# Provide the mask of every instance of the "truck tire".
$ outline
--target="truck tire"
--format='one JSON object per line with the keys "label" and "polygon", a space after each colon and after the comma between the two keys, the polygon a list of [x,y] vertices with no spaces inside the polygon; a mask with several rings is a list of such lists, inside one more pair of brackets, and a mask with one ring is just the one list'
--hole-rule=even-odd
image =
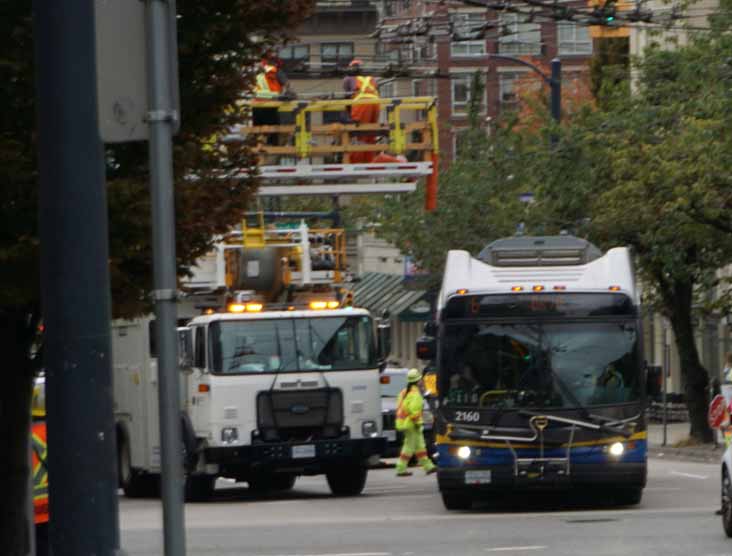
{"label": "truck tire", "polygon": [[207,475],[190,475],[185,478],[184,498],[186,502],[204,502],[210,500],[215,489],[215,477]]}
{"label": "truck tire", "polygon": [[150,498],[159,496],[159,476],[155,474],[146,474],[132,468],[129,444],[125,437],[120,437],[118,441],[118,451],[117,449],[118,461],[119,485],[123,490],[126,496],[130,498]]}
{"label": "truck tire", "polygon": [[355,496],[361,494],[365,486],[368,470],[360,465],[348,465],[330,470],[326,474],[328,484],[333,495],[338,496]]}
{"label": "truck tire", "polygon": [[280,473],[272,476],[271,483],[271,488],[276,491],[283,492],[291,490],[294,487],[297,477],[295,474]]}
{"label": "truck tire", "polygon": [[472,500],[470,496],[462,492],[456,491],[443,491],[441,493],[444,506],[448,510],[468,510],[472,508]]}
{"label": "truck tire", "polygon": [[624,506],[636,505],[640,503],[643,493],[643,489],[639,487],[631,487],[629,488],[622,488],[614,491],[613,496],[616,504]]}

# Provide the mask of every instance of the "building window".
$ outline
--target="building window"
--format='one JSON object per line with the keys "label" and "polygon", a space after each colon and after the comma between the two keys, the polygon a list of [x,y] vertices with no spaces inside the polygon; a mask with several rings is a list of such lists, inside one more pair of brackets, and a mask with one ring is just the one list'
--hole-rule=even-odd
{"label": "building window", "polygon": [[451,57],[474,57],[486,55],[486,47],[485,40],[483,36],[486,19],[485,12],[469,12],[467,13],[457,13],[451,14],[452,30],[453,38],[461,40],[454,40],[451,44]]}
{"label": "building window", "polygon": [[[473,78],[473,74],[466,74],[455,77],[454,75],[451,79],[452,105],[452,110],[453,114],[464,114],[468,112]],[[483,103],[481,99],[481,111],[483,107]]]}
{"label": "building window", "polygon": [[279,53],[279,57],[283,62],[285,71],[289,71],[298,70],[302,71],[306,70],[310,60],[310,45],[293,45],[282,48]]}
{"label": "building window", "polygon": [[519,14],[502,14],[500,17],[500,25],[501,35],[499,38],[499,53],[508,54],[524,54],[539,55],[541,52],[541,33],[539,24],[526,22],[521,22]]}
{"label": "building window", "polygon": [[560,55],[585,55],[592,54],[592,41],[589,35],[589,27],[585,25],[579,25],[573,22],[562,22],[558,24],[558,49]]}
{"label": "building window", "polygon": [[486,53],[486,44],[484,40],[478,40],[474,41],[469,41],[451,42],[451,57],[473,57],[484,56]]}
{"label": "building window", "polygon": [[519,101],[518,90],[518,83],[523,75],[523,72],[499,72],[499,109],[502,111],[508,111],[517,109]]}
{"label": "building window", "polygon": [[412,81],[412,96],[428,96],[432,97],[436,96],[436,84],[434,79],[416,79]]}
{"label": "building window", "polygon": [[378,86],[380,96],[384,98],[392,98],[396,97],[396,90],[394,80],[386,83],[382,84]]}
{"label": "building window", "polygon": [[346,65],[353,59],[354,47],[353,43],[349,42],[344,42],[342,43],[322,43],[320,48],[321,52],[321,62],[324,64],[335,64],[339,66]]}

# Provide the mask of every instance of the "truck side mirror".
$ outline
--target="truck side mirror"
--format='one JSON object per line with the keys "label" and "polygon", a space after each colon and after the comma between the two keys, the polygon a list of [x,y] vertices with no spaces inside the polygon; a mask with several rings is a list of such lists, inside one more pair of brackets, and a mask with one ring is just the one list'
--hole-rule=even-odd
{"label": "truck side mirror", "polygon": [[385,367],[386,361],[391,352],[391,322],[387,319],[382,319],[378,321],[377,330],[377,357],[380,367]]}
{"label": "truck side mirror", "polygon": [[178,365],[180,370],[185,371],[191,371],[193,366],[193,349],[192,330],[187,327],[180,327],[177,329],[178,337]]}
{"label": "truck side mirror", "polygon": [[436,339],[432,336],[422,336],[417,340],[416,349],[417,359],[430,361],[436,358]]}

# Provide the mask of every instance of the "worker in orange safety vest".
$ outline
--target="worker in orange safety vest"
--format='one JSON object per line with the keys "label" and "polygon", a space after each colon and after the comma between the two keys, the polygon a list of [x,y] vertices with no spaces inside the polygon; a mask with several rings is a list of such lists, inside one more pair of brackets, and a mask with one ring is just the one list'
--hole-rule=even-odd
{"label": "worker in orange safety vest", "polygon": [[407,470],[408,463],[414,455],[427,474],[435,473],[435,466],[428,456],[423,435],[423,420],[422,416],[424,402],[419,384],[422,378],[421,371],[413,368],[407,373],[407,387],[400,392],[397,403],[395,430],[404,433],[403,446],[396,467],[397,476],[410,476],[411,472]]}
{"label": "worker in orange safety vest", "polygon": [[32,406],[32,428],[31,435],[32,459],[33,499],[35,523],[36,556],[44,556],[49,555],[48,536],[49,508],[48,487],[47,446],[45,399],[44,384],[43,379],[38,379],[34,388]]}
{"label": "worker in orange safety vest", "polygon": [[[360,59],[355,59],[350,62],[348,69],[349,74],[344,80],[343,86],[345,91],[350,94],[352,99],[360,101],[371,99],[380,99],[376,81],[373,77],[363,75],[362,63]],[[351,120],[363,124],[379,123],[380,107],[379,103],[352,104],[350,111]],[[350,162],[355,163],[368,163],[372,162],[377,152],[352,152]],[[375,144],[378,137],[374,134],[364,134],[359,136],[361,142],[369,144]]]}
{"label": "worker in orange safety vest", "polygon": [[[267,101],[282,100],[286,94],[291,94],[287,77],[280,67],[281,63],[274,57],[262,58],[260,71],[257,75],[254,91],[255,101]],[[281,124],[281,115],[276,107],[262,107],[252,106],[252,125],[257,126],[275,126]],[[275,145],[279,143],[277,134],[267,133],[266,138],[267,144]]]}

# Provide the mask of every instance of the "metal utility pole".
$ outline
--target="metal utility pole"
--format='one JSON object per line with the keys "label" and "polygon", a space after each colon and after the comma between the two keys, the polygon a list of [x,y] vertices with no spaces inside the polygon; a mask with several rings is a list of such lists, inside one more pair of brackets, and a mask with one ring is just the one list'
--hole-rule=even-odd
{"label": "metal utility pole", "polygon": [[164,529],[164,550],[166,556],[184,556],[186,551],[183,503],[183,490],[184,480],[181,444],[182,438],[180,415],[179,380],[177,350],[177,316],[176,297],[177,285],[172,153],[172,134],[179,116],[173,108],[174,104],[170,46],[171,23],[174,19],[170,12],[174,7],[174,2],[162,0],[147,0],[148,47],[147,51],[149,92],[149,152],[153,239],[154,275],[154,295],[156,322],[155,332],[159,348],[158,368],[161,459],[161,483]]}
{"label": "metal utility pole", "polygon": [[556,123],[559,124],[561,120],[561,60],[558,58],[554,58],[551,62],[551,77],[549,81],[549,84],[551,88],[551,114]]}
{"label": "metal utility pole", "polygon": [[110,303],[108,257],[108,224],[103,147],[98,132],[95,59],[94,0],[35,0],[34,25],[39,148],[40,194],[41,282],[44,325],[44,362],[46,370],[50,520],[50,538],[54,556],[111,556],[119,554],[118,508],[110,350]]}
{"label": "metal utility pole", "polygon": [[[492,58],[508,60],[522,65],[529,68],[539,75],[550,87],[551,93],[550,105],[552,117],[558,125],[561,120],[561,60],[555,57],[551,62],[551,76],[546,75],[543,71],[536,66],[522,59],[513,56],[498,54],[488,54]],[[553,138],[553,142],[557,139]]]}

